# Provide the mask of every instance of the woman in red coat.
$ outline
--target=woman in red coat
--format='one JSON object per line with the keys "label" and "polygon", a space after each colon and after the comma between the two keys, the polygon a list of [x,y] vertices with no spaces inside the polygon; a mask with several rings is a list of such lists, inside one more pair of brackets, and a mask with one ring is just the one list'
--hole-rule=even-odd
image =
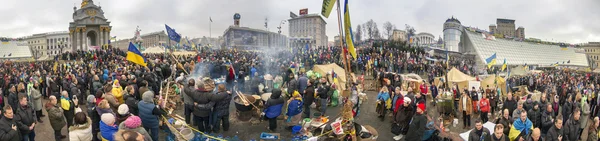
{"label": "woman in red coat", "polygon": [[485,94],[484,95],[483,93],[481,101],[480,99],[479,102],[481,114],[480,113],[481,120],[484,122],[482,123],[486,123],[488,120],[488,113],[490,110],[490,104],[489,100]]}

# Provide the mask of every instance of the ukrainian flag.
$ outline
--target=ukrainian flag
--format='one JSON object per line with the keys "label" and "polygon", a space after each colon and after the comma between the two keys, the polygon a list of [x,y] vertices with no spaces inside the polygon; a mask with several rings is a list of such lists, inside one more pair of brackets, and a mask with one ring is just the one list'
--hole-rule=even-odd
{"label": "ukrainian flag", "polygon": [[126,58],[127,60],[142,66],[147,66],[146,60],[143,56],[141,52],[130,42],[128,49],[127,55]]}
{"label": "ukrainian flag", "polygon": [[353,43],[353,34],[351,26],[350,16],[349,11],[348,0],[345,0],[344,11],[344,20],[345,38],[348,51],[355,60],[357,57],[357,56]]}
{"label": "ukrainian flag", "polygon": [[502,66],[501,71],[504,71],[507,67],[506,59],[504,59],[504,62]]}
{"label": "ukrainian flag", "polygon": [[493,55],[486,59],[486,62],[488,66],[488,69],[492,67],[491,66],[496,64],[496,53],[493,54]]}

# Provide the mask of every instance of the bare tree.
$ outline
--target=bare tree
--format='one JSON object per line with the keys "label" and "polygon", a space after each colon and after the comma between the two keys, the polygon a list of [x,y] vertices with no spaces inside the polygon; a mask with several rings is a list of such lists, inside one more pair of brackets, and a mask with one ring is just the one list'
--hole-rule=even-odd
{"label": "bare tree", "polygon": [[368,21],[364,24],[364,28],[366,29],[366,32],[369,38],[368,38],[369,40],[374,39],[372,38],[376,36],[375,35],[374,31],[376,27],[376,24],[372,19]]}
{"label": "bare tree", "polygon": [[355,41],[360,42],[362,39],[363,31],[362,33],[362,29],[360,23],[355,30],[355,34],[354,37]]}
{"label": "bare tree", "polygon": [[396,28],[395,25],[394,26],[391,22],[387,21],[389,22],[385,22],[383,25],[384,32],[383,30],[383,32],[387,39],[389,40],[392,34],[393,34],[393,30]]}
{"label": "bare tree", "polygon": [[373,38],[376,39],[381,39],[381,34],[376,23],[374,21],[373,23],[373,30],[372,28],[373,34]]}

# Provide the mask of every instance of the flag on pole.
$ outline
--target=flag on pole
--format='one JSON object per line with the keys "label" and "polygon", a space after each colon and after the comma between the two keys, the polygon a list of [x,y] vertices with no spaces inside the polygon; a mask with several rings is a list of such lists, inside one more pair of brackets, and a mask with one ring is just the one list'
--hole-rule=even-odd
{"label": "flag on pole", "polygon": [[488,69],[492,67],[491,66],[496,64],[496,53],[493,54],[493,55],[486,59],[486,62],[488,66]]}
{"label": "flag on pole", "polygon": [[181,41],[181,36],[173,29],[167,25],[165,23],[165,25],[169,38],[174,41],[179,42]]}
{"label": "flag on pole", "polygon": [[209,18],[210,22],[213,22],[212,18],[210,16]]}
{"label": "flag on pole", "polygon": [[345,0],[345,3],[344,8],[345,6],[344,13],[344,24],[346,43],[347,47],[349,52],[353,58],[355,58],[357,57],[355,49],[353,43],[353,36],[351,24],[349,10],[348,4],[348,0]]}
{"label": "flag on pole", "polygon": [[328,18],[328,17],[330,14],[336,1],[337,0],[323,0],[322,8],[322,12],[321,13],[324,17]]}
{"label": "flag on pole", "polygon": [[146,60],[143,56],[141,52],[130,42],[128,49],[127,55],[126,58],[127,60],[142,66],[147,66]]}
{"label": "flag on pole", "polygon": [[504,71],[507,67],[506,59],[504,59],[504,62],[502,66],[501,71]]}

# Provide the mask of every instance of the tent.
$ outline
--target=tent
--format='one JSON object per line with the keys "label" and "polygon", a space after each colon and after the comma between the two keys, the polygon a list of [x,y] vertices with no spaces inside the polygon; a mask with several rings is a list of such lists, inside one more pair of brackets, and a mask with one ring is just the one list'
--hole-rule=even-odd
{"label": "tent", "polygon": [[176,56],[182,55],[187,56],[194,55],[198,54],[196,52],[188,51],[177,51],[172,53],[174,54],[172,55],[178,55]]}
{"label": "tent", "polygon": [[[326,76],[327,73],[331,73],[331,71],[334,71],[336,74],[338,79],[338,83],[336,83],[337,87],[341,90],[345,90],[345,86],[347,82],[346,77],[345,70],[341,67],[336,64],[332,63],[333,64],[321,65],[315,65],[313,68],[313,72],[321,74],[321,76]],[[330,77],[327,78],[331,81],[329,82],[333,82],[333,79]],[[352,74],[351,73],[352,77],[356,77]]]}
{"label": "tent", "polygon": [[150,47],[146,49],[143,51],[142,52],[142,53],[147,54],[156,54],[165,53],[165,52],[164,48],[156,46],[154,47]]}
{"label": "tent", "polygon": [[[447,82],[449,82],[449,86],[454,88],[454,84],[458,85],[460,90],[461,89],[469,86],[469,81],[475,81],[476,79],[476,78],[463,73],[457,69],[456,68],[452,68],[447,74],[448,78]],[[442,83],[441,80],[445,80],[447,78],[444,76],[440,77],[436,77],[434,80],[434,84],[439,85],[443,84]]]}
{"label": "tent", "polygon": [[510,69],[510,75],[513,76],[520,76],[527,75],[528,71],[526,70],[525,69],[523,66],[517,66],[515,67]]}
{"label": "tent", "polygon": [[488,76],[480,82],[482,87],[485,89],[486,89],[487,85],[489,85],[491,89],[492,88],[497,85],[497,86],[501,88],[502,94],[502,95],[506,95],[507,94],[506,87],[506,83],[505,79],[499,76],[494,75],[490,75]]}

